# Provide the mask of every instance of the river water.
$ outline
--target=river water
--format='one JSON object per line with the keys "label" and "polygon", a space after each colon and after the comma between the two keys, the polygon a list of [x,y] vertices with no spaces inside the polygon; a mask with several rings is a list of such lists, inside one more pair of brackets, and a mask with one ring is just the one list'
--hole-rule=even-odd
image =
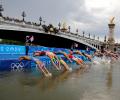
{"label": "river water", "polygon": [[35,70],[12,71],[6,72],[0,72],[0,100],[120,100],[120,63],[118,62],[117,62],[113,64],[104,64],[106,63],[100,64],[91,64],[85,69],[78,69],[71,72],[52,72],[54,73],[52,77],[50,78],[45,78],[40,75],[39,71]]}

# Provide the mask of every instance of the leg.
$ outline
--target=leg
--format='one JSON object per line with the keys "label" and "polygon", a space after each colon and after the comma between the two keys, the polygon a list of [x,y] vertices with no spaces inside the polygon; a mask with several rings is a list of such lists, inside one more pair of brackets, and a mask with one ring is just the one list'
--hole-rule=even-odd
{"label": "leg", "polygon": [[51,62],[56,69],[59,70],[61,69],[55,64],[55,62],[53,60],[53,59],[50,58]]}
{"label": "leg", "polygon": [[50,76],[52,76],[52,74],[48,71],[46,67],[43,68],[46,73]]}
{"label": "leg", "polygon": [[37,64],[39,68],[47,78],[48,75],[49,77],[51,73],[49,73],[49,72],[43,63],[39,61],[36,61]]}
{"label": "leg", "polygon": [[70,69],[66,63],[65,64],[64,60],[60,60],[61,64],[63,65],[65,70],[70,70]]}

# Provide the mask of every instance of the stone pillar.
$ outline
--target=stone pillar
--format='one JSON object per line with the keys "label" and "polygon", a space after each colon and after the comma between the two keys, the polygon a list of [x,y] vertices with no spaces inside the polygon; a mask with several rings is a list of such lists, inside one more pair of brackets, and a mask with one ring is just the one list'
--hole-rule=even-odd
{"label": "stone pillar", "polygon": [[114,32],[115,24],[113,23],[114,17],[110,20],[110,23],[108,24],[109,30],[108,39],[107,43],[108,45],[108,49],[114,51],[114,46],[115,42],[114,37]]}

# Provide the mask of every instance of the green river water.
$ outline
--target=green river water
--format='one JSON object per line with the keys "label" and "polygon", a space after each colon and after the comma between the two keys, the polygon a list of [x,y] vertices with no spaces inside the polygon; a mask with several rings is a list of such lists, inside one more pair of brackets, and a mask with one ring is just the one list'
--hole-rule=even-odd
{"label": "green river water", "polygon": [[39,71],[31,70],[18,71],[0,72],[0,100],[120,100],[120,63],[118,62],[117,62],[113,64],[92,64],[86,67],[88,68],[84,69],[78,69],[71,72],[54,72],[53,76],[50,78],[45,78],[40,75]]}

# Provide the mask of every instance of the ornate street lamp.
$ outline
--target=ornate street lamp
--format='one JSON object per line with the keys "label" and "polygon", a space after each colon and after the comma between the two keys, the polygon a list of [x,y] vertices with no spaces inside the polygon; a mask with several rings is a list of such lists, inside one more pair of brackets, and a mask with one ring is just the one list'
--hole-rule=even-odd
{"label": "ornate street lamp", "polygon": [[107,38],[105,34],[104,41],[105,42],[107,42]]}
{"label": "ornate street lamp", "polygon": [[95,34],[93,37],[94,41],[95,39]]}
{"label": "ornate street lamp", "polygon": [[99,35],[98,37],[98,42],[99,40]]}
{"label": "ornate street lamp", "polygon": [[78,29],[76,29],[76,33],[78,34]]}
{"label": "ornate street lamp", "polygon": [[23,21],[25,21],[26,14],[24,10],[22,13]]}
{"label": "ornate street lamp", "polygon": [[41,25],[42,20],[42,17],[40,15],[39,19],[40,23],[40,27],[42,24]]}
{"label": "ornate street lamp", "polygon": [[83,38],[85,34],[85,33],[83,30]]}
{"label": "ornate street lamp", "polygon": [[69,25],[68,27],[68,31],[70,34],[70,31],[71,27]]}
{"label": "ornate street lamp", "polygon": [[0,17],[4,16],[2,14],[2,13],[4,10],[1,4],[0,5]]}
{"label": "ornate street lamp", "polygon": [[60,21],[58,25],[60,31],[61,28],[61,24]]}
{"label": "ornate street lamp", "polygon": [[89,39],[90,37],[90,32],[89,34]]}

